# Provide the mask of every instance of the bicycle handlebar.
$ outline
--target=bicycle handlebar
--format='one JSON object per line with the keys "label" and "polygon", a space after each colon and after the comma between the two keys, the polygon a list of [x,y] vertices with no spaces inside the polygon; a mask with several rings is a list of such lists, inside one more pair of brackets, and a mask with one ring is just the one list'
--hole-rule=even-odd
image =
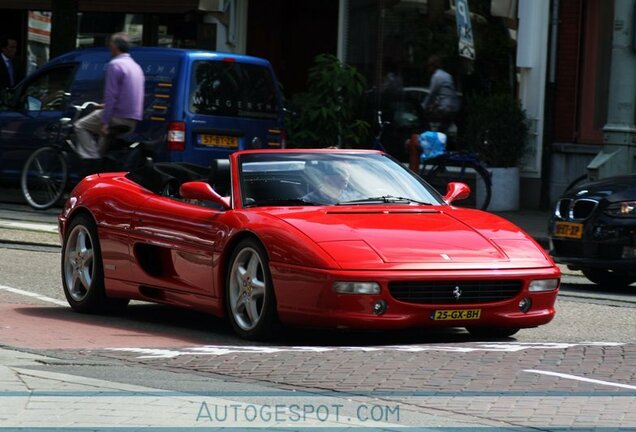
{"label": "bicycle handlebar", "polygon": [[100,104],[96,102],[92,101],[88,101],[80,105],[72,105],[70,106],[78,111],[82,111],[93,105],[96,106],[100,106]]}

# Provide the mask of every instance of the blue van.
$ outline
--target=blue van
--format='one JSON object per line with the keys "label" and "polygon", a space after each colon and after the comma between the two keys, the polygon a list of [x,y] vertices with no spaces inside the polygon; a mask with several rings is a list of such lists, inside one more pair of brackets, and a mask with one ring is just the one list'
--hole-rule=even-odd
{"label": "blue van", "polygon": [[[207,165],[211,159],[221,158],[236,150],[254,148],[280,148],[285,146],[282,97],[273,69],[268,61],[254,57],[205,51],[144,47],[131,49],[131,55],[141,66],[146,76],[144,120],[137,125],[136,134],[150,140],[160,140],[166,144],[159,147],[155,158],[160,161],[190,162]],[[72,116],[70,105],[79,105],[87,101],[102,102],[106,66],[110,59],[110,52],[104,48],[93,48],[71,52],[54,59],[28,77],[1,98],[0,107],[0,177],[16,179],[29,155],[36,149],[46,144],[50,138],[47,127],[62,117]]]}

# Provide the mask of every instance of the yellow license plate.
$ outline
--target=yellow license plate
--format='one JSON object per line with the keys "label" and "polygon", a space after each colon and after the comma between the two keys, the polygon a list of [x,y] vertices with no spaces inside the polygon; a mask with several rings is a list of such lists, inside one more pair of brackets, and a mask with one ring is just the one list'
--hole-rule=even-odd
{"label": "yellow license plate", "polygon": [[198,142],[200,145],[217,147],[228,148],[238,148],[238,137],[233,136],[211,135],[198,135]]}
{"label": "yellow license plate", "polygon": [[583,224],[578,223],[562,222],[556,222],[553,233],[555,237],[559,237],[577,239],[581,239],[583,232]]}
{"label": "yellow license plate", "polygon": [[435,310],[431,317],[433,321],[434,320],[475,320],[480,318],[481,310],[479,309],[468,309],[466,310]]}

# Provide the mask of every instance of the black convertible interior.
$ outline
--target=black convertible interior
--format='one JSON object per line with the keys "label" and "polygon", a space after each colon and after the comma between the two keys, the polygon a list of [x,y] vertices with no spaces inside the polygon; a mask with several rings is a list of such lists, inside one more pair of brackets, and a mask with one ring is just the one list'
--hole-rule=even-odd
{"label": "black convertible interior", "polygon": [[168,163],[155,163],[149,160],[142,166],[128,173],[126,177],[147,189],[157,194],[168,197],[175,198],[180,198],[179,193],[179,187],[184,183],[194,181],[205,181],[209,183],[220,196],[229,196],[231,188],[230,168],[229,159],[217,159],[212,161],[209,167],[184,162]]}
{"label": "black convertible interior", "polygon": [[[154,163],[149,160],[142,166],[128,173],[126,177],[158,195],[180,200],[179,189],[183,183],[194,181],[204,181],[209,183],[220,196],[229,196],[231,192],[231,179],[230,164],[228,159],[214,159],[209,167],[184,162],[172,163]],[[245,200],[244,204],[276,202],[299,199],[313,190],[309,186],[306,175],[301,169],[297,171],[275,171],[243,172],[241,184]],[[202,203],[207,206],[216,207],[210,204]]]}

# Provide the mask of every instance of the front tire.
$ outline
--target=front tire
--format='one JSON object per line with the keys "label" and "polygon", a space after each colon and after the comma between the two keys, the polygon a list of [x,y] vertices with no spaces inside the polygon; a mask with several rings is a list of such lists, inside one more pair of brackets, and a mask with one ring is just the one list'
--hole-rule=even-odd
{"label": "front tire", "polygon": [[581,270],[585,277],[594,283],[599,285],[611,287],[626,287],[630,285],[634,282],[636,282],[636,276],[633,275],[626,272],[616,271],[604,269],[588,268],[583,268]]}
{"label": "front tire", "polygon": [[64,240],[61,263],[63,288],[66,299],[73,310],[82,313],[115,312],[125,308],[128,303],[128,299],[110,299],[106,296],[104,282],[103,268],[100,245],[95,222],[88,215],[79,215],[72,220],[69,226]]}
{"label": "front tire", "polygon": [[252,239],[246,239],[238,243],[230,257],[226,280],[226,309],[232,326],[235,332],[243,338],[253,340],[262,340],[270,337],[276,317],[276,304],[269,266],[269,262],[266,252],[260,243]]}

